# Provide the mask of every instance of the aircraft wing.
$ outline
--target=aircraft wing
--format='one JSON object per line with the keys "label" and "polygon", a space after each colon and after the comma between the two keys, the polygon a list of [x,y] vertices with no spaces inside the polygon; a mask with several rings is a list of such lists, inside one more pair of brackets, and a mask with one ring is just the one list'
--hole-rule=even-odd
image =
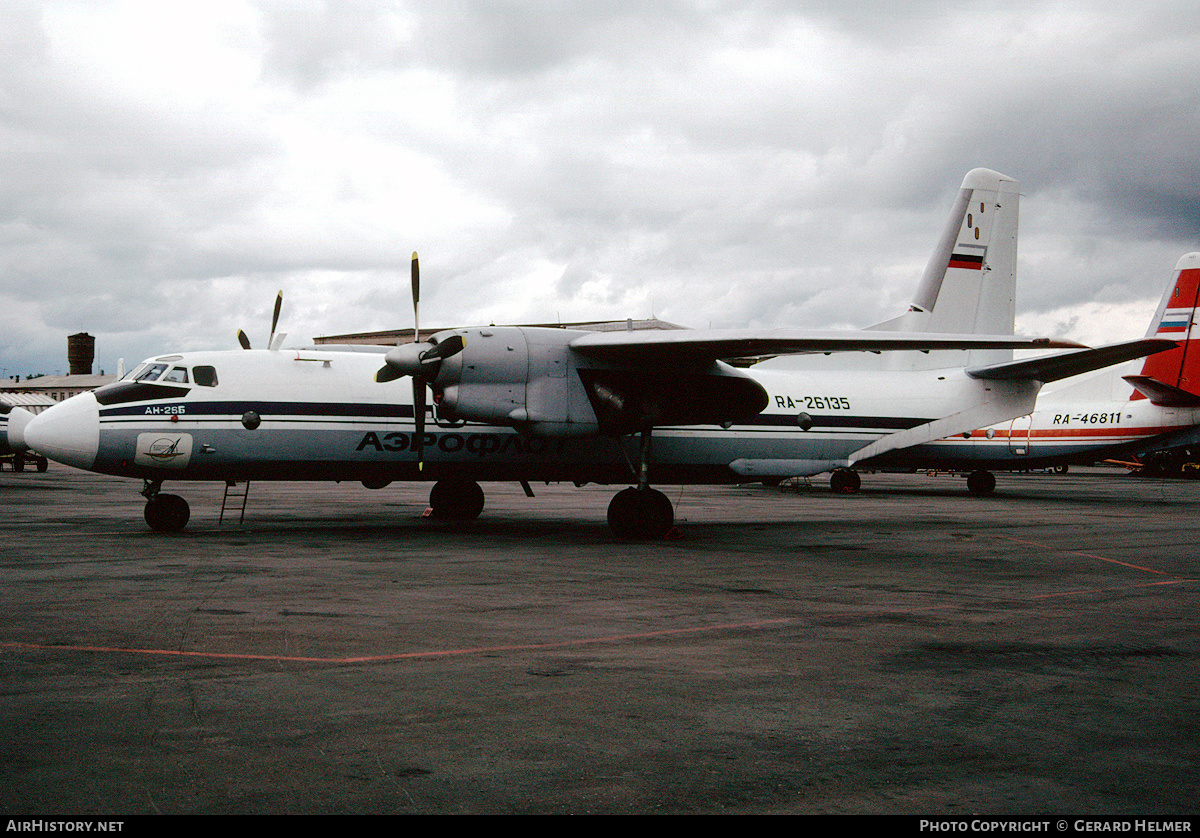
{"label": "aircraft wing", "polygon": [[1096,348],[1086,348],[1079,351],[1042,356],[1036,358],[967,369],[966,373],[973,378],[988,380],[1032,380],[1047,383],[1171,349],[1178,348],[1175,341],[1163,339],[1140,339]]}
{"label": "aircraft wing", "polygon": [[1045,338],[906,332],[858,331],[823,331],[784,329],[731,329],[727,330],[693,330],[602,332],[590,333],[570,341],[571,349],[593,359],[614,363],[658,364],[703,363],[726,359],[785,354],[810,354],[855,351],[878,352],[900,350],[930,351],[935,350],[990,348],[1033,349],[1060,348],[1081,348],[1082,344]]}

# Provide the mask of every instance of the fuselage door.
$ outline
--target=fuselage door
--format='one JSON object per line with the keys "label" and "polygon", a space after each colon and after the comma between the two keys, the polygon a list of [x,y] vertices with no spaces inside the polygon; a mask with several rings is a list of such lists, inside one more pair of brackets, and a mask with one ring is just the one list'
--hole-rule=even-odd
{"label": "fuselage door", "polygon": [[1009,433],[1009,454],[1016,456],[1027,456],[1030,452],[1032,437],[1031,433],[1032,421],[1032,413],[1012,420]]}

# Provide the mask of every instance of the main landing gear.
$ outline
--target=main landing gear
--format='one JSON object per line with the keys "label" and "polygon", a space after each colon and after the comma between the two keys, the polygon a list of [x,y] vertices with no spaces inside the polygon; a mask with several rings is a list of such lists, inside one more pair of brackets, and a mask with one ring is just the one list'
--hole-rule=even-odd
{"label": "main landing gear", "polygon": [[185,527],[190,517],[190,507],[182,497],[161,492],[161,481],[153,482],[147,481],[141,494],[148,499],[144,510],[144,518],[152,530],[163,532],[179,532]]}
{"label": "main landing gear", "polygon": [[646,427],[641,433],[638,474],[638,486],[624,489],[615,496],[610,503],[607,516],[610,527],[618,537],[638,539],[650,539],[666,537],[674,525],[674,511],[670,500],[661,492],[649,486],[649,463],[651,447],[651,427]]}
{"label": "main landing gear", "polygon": [[858,492],[861,487],[861,478],[857,471],[849,468],[835,468],[831,474],[830,483],[830,487],[833,492],[840,494],[854,494]]}
{"label": "main landing gear", "polygon": [[992,494],[996,485],[996,481],[995,476],[990,472],[982,469],[971,472],[967,478],[967,486],[970,494],[984,496]]}
{"label": "main landing gear", "polygon": [[[861,486],[861,478],[855,470],[847,468],[837,468],[831,473],[830,488],[834,493],[843,494],[853,494],[858,492]],[[979,469],[968,474],[967,483],[968,490],[972,495],[985,496],[993,493],[996,485],[996,479],[990,471]]]}
{"label": "main landing gear", "polygon": [[[673,506],[665,494],[648,486],[629,487],[617,493],[609,505],[607,516],[610,528],[619,537],[644,539],[664,537],[674,524]],[[485,504],[484,493],[476,481],[458,478],[436,481],[429,495],[430,517],[445,521],[468,521],[478,517]]]}
{"label": "main landing gear", "polygon": [[628,538],[648,539],[665,537],[674,524],[674,514],[671,502],[661,491],[647,487],[629,487],[617,493],[610,503],[607,515],[609,526],[616,535]]}
{"label": "main landing gear", "polygon": [[475,481],[461,478],[453,478],[437,481],[430,491],[429,502],[432,517],[444,520],[461,521],[472,520],[479,516],[485,504],[485,498],[482,489]]}

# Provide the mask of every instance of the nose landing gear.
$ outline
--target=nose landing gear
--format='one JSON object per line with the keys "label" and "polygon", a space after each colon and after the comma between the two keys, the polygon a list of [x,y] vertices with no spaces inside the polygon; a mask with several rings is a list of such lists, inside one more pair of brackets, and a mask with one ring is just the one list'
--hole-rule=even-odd
{"label": "nose landing gear", "polygon": [[185,499],[180,496],[161,492],[161,481],[155,482],[147,481],[142,493],[147,499],[144,514],[145,521],[153,530],[161,532],[180,532],[186,525],[190,517],[190,508]]}

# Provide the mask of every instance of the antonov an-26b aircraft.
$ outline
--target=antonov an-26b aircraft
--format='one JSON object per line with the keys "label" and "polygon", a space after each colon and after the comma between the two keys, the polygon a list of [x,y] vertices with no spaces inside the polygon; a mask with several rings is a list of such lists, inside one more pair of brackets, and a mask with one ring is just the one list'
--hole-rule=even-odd
{"label": "antonov an-26b aircraft", "polygon": [[[1147,340],[1094,349],[1047,339],[946,331],[937,314],[954,308],[953,322],[987,321],[956,309],[979,305],[981,276],[1015,269],[1017,189],[1012,179],[978,168],[967,175],[912,310],[892,323],[864,331],[732,330],[589,332],[550,328],[488,326],[441,331],[424,343],[401,344],[382,355],[362,347],[278,350],[273,326],[267,349],[164,354],[147,360],[114,384],[69,399],[36,416],[7,424],[8,442],[78,468],[144,480],[145,519],[154,530],[179,531],[190,518],[186,500],[161,491],[164,481],[355,480],[377,489],[393,481],[434,480],[429,502],[435,517],[469,519],[479,516],[485,500],[477,481],[521,481],[562,481],[635,484],[616,494],[608,509],[609,526],[622,537],[660,537],[673,526],[674,511],[668,498],[649,484],[728,483],[820,474],[890,451],[973,431],[1031,413],[1042,383],[1174,347],[1173,341]],[[724,359],[791,353],[883,352],[916,351],[939,362],[935,367],[833,373],[727,365]],[[1066,348],[1075,351],[1013,362],[1013,348]],[[415,320],[420,288],[414,253],[412,283]]]}

